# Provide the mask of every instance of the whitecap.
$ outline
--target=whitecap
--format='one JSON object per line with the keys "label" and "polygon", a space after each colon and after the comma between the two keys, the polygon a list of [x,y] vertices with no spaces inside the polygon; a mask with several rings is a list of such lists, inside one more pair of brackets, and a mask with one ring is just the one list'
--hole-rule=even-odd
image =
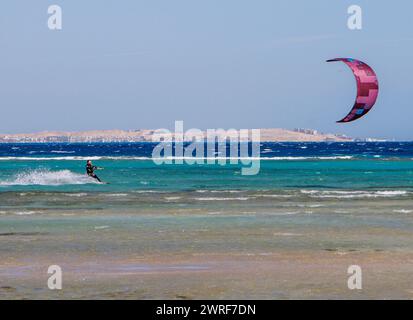
{"label": "whitecap", "polygon": [[86,193],[66,193],[63,195],[70,197],[83,197],[89,195]]}
{"label": "whitecap", "polygon": [[37,213],[39,212],[33,211],[16,211],[18,212],[13,212],[14,215],[32,215]]}
{"label": "whitecap", "polygon": [[71,154],[76,152],[74,151],[65,151],[57,150],[53,150],[49,152],[52,152],[50,153],[65,154]]}
{"label": "whitecap", "polygon": [[406,214],[411,213],[413,212],[413,210],[402,209],[400,210],[393,210],[393,212],[398,213]]}
{"label": "whitecap", "polygon": [[207,197],[205,198],[195,198],[195,200],[202,201],[233,201],[237,200],[241,201],[245,201],[251,199],[248,197],[241,197],[229,198],[211,197]]}
{"label": "whitecap", "polygon": [[290,198],[294,197],[294,195],[290,195],[274,194],[254,194],[254,196],[268,198]]}
{"label": "whitecap", "polygon": [[385,191],[331,191],[309,190],[301,190],[301,193],[306,194],[313,198],[331,198],[342,199],[365,198],[370,198],[391,197],[398,197],[407,195],[409,192],[401,190]]}
{"label": "whitecap", "polygon": [[95,226],[94,229],[97,230],[101,230],[111,228],[108,226],[104,225],[102,226]]}
{"label": "whitecap", "polygon": [[296,233],[280,232],[278,233],[273,233],[273,236],[284,236],[288,237],[297,236],[302,236],[302,234]]}
{"label": "whitecap", "polygon": [[177,197],[179,196],[175,197],[165,197],[165,200],[170,201],[178,200],[182,198],[183,197]]}

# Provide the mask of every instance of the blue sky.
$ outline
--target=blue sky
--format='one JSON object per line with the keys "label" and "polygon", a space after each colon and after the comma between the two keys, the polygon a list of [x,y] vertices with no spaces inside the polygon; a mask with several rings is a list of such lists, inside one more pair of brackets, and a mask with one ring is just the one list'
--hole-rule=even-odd
{"label": "blue sky", "polygon": [[[378,137],[402,139],[413,139],[412,120],[413,28],[409,28],[413,3],[408,1],[339,1],[317,0],[310,1],[238,0],[126,0],[122,1],[74,0],[7,0],[0,3],[0,97],[2,112],[0,132],[9,133],[55,130],[125,129],[173,127],[174,120],[184,120],[186,128],[235,128],[302,127],[347,134],[354,137]],[[371,65],[378,74],[381,91],[375,109],[363,119],[351,124],[335,124],[352,108],[356,91],[355,82],[350,70],[343,63],[327,64],[324,60],[337,57],[351,57],[360,59]],[[353,32],[347,28],[347,7],[356,3],[363,8],[363,30]],[[63,31],[50,31],[47,27],[47,7],[54,3],[63,8]]]}

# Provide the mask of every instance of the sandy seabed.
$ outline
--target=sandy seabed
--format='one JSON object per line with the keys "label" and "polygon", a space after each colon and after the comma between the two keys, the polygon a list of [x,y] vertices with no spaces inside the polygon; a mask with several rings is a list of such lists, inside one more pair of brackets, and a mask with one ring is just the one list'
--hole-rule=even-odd
{"label": "sandy seabed", "polygon": [[[11,232],[0,232],[0,299],[409,299],[413,298],[413,252],[410,248],[411,237],[410,232],[369,226],[358,226],[339,228],[334,226],[318,227],[292,223],[288,216],[265,217],[261,220],[251,216],[174,216],[143,216],[103,214],[78,217],[2,217],[10,224],[15,226]],[[51,290],[47,288],[48,266],[56,264],[61,267],[63,274],[63,290]],[[350,290],[346,284],[349,276],[347,272],[349,265],[359,265],[362,269],[362,290]]]}

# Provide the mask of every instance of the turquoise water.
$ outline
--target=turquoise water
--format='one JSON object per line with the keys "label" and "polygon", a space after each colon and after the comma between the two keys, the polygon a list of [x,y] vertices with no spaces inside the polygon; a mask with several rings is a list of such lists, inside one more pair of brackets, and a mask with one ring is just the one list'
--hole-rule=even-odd
{"label": "turquoise water", "polygon": [[[284,199],[295,202],[337,200],[346,202],[376,199],[382,200],[397,199],[405,200],[411,197],[413,190],[413,143],[265,143],[261,145],[261,157],[259,174],[250,176],[242,175],[242,164],[231,165],[207,164],[169,164],[157,165],[149,158],[154,145],[145,143],[128,144],[16,144],[0,145],[0,213],[5,214],[32,212],[55,212],[59,209],[77,208],[77,213],[96,208],[126,210],[162,207],[162,211],[178,207],[201,206],[205,208],[216,206],[218,200],[222,208],[245,207],[253,201],[258,208],[271,199],[274,204]],[[85,159],[93,159],[95,165],[105,168],[96,172],[106,184],[101,184],[85,175]]]}
{"label": "turquoise water", "polygon": [[[170,164],[156,165],[150,158],[154,144],[135,143],[131,144],[14,144],[0,145],[0,215],[33,215],[71,213],[77,215],[105,210],[111,213],[122,212],[140,214],[149,212],[158,214],[183,212],[187,213],[212,210],[234,213],[248,211],[255,212],[282,211],[285,204],[310,205],[316,211],[334,204],[336,207],[361,204],[365,201],[393,201],[394,209],[409,213],[411,208],[403,202],[412,199],[413,189],[413,143],[262,143],[261,148],[261,161],[258,175],[242,176],[242,164],[227,165],[211,164]],[[85,174],[85,159],[93,159],[95,165],[105,168],[96,172],[106,184],[99,183]],[[318,206],[322,201],[324,206]]]}
{"label": "turquoise water", "polygon": [[156,165],[150,160],[121,160],[99,160],[94,163],[106,169],[96,172],[102,180],[109,183],[108,185],[99,184],[84,175],[85,160],[41,160],[0,161],[0,192],[25,190],[40,191],[68,191],[73,192],[82,191],[101,192],[124,191],[193,191],[205,189],[210,190],[257,190],[261,189],[276,190],[287,190],[304,188],[333,189],[375,189],[385,188],[405,190],[413,189],[413,161],[409,160],[366,159],[354,160],[265,160],[261,161],[259,174],[252,176],[242,176],[240,165],[229,165],[225,166],[217,165]]}
{"label": "turquoise water", "polygon": [[[274,290],[268,286],[267,279],[277,279],[278,274],[262,275],[261,268],[276,269],[280,254],[287,265],[282,277],[290,277],[291,288],[282,283],[278,287],[283,297],[313,297],[314,293],[298,290],[302,284],[296,282],[293,266],[310,275],[312,283],[320,282],[329,290],[322,297],[336,297],[335,292],[345,281],[338,276],[335,287],[323,276],[319,279],[311,268],[325,258],[325,266],[333,265],[331,272],[344,273],[349,264],[359,263],[362,253],[366,258],[360,262],[386,279],[396,280],[398,291],[388,295],[380,288],[368,295],[372,297],[405,297],[411,276],[400,261],[410,258],[413,248],[413,143],[360,144],[303,143],[289,144],[262,144],[259,175],[242,176],[241,165],[156,165],[150,158],[152,144],[71,144],[0,145],[0,277],[16,291],[3,293],[8,298],[28,298],[48,297],[52,294],[47,288],[40,292],[35,288],[44,287],[44,272],[49,264],[62,264],[66,270],[67,286],[75,286],[63,293],[63,297],[98,297],[106,292],[114,292],[112,297],[125,297],[131,284],[123,285],[125,271],[137,271],[136,287],[145,287],[149,295],[131,296],[145,298],[173,297],[189,286],[195,297],[217,298],[215,290],[205,291],[199,280],[197,270],[207,270],[212,273],[203,277],[213,288],[223,287],[226,293],[223,297],[234,298],[234,285],[248,279],[255,279],[237,291],[247,298],[271,298]],[[194,282],[163,282],[161,273],[171,269],[183,271]],[[85,175],[85,161],[90,158],[102,169],[96,172],[108,184],[100,184]],[[93,286],[75,285],[81,283],[85,272],[91,277],[97,271],[109,274],[107,278],[96,274]],[[242,264],[252,267],[232,280],[233,272]],[[142,282],[142,273],[151,270],[160,274]],[[341,256],[352,257],[341,264]],[[377,267],[375,258],[384,263]],[[119,276],[115,282],[110,279],[114,275]],[[393,282],[383,282],[386,288]]]}

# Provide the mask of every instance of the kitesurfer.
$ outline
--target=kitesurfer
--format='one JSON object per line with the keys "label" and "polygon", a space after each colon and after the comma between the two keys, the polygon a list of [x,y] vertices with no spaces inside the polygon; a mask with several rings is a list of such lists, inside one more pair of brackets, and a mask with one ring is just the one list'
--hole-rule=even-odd
{"label": "kitesurfer", "polygon": [[91,161],[92,160],[88,160],[86,166],[86,171],[87,175],[95,179],[100,182],[102,182],[98,176],[93,172],[96,170],[101,169],[103,169],[93,165]]}

